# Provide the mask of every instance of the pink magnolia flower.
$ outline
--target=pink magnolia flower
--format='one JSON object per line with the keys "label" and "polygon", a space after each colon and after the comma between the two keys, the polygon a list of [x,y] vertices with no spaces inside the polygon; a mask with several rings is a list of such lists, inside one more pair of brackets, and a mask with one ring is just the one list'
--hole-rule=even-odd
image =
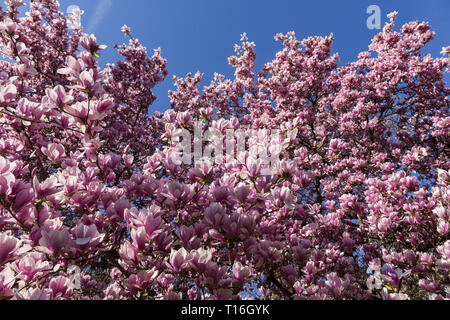
{"label": "pink magnolia flower", "polygon": [[108,47],[105,45],[98,45],[96,37],[92,34],[88,35],[89,34],[84,34],[80,41],[81,46],[85,49],[93,54],[95,54],[97,51],[106,49]]}
{"label": "pink magnolia flower", "polygon": [[120,247],[118,252],[121,258],[128,264],[132,265],[136,265],[139,263],[138,256],[138,249],[130,244],[129,242],[125,242]]}
{"label": "pink magnolia flower", "polygon": [[408,295],[404,294],[389,293],[387,289],[385,288],[383,288],[381,292],[381,296],[383,300],[409,300],[409,299]]}
{"label": "pink magnolia flower", "polygon": [[[14,202],[11,208],[12,208],[13,211],[18,212],[22,210],[25,207],[33,202],[35,197],[34,194],[33,190],[27,186],[21,186],[23,187],[18,187],[17,193],[16,193]],[[14,188],[12,191],[14,192]]]}
{"label": "pink magnolia flower", "polygon": [[197,250],[192,250],[190,253],[190,258],[189,265],[193,270],[198,272],[200,273],[204,273],[212,259],[212,254],[211,250],[206,249],[202,248],[198,248]]}
{"label": "pink magnolia flower", "polygon": [[16,166],[13,162],[12,165],[9,161],[4,158],[0,156],[0,193],[1,193],[5,195],[9,195],[11,192],[15,181],[15,177],[12,173],[16,167]]}
{"label": "pink magnolia flower", "polygon": [[220,286],[226,284],[228,281],[224,279],[224,275],[225,276],[227,272],[226,267],[222,267],[213,262],[209,262],[203,274],[205,278],[205,285],[211,286],[214,287]]}
{"label": "pink magnolia flower", "polygon": [[36,176],[33,179],[33,186],[34,190],[36,193],[37,197],[38,197],[42,199],[57,192],[58,192],[58,188],[61,186],[58,182],[56,177],[52,176],[42,183],[41,184]]}
{"label": "pink magnolia flower", "polygon": [[253,274],[253,273],[250,267],[245,266],[245,267],[239,262],[238,261],[233,264],[232,272],[233,270],[234,278],[237,280],[241,282],[245,282],[249,280],[249,279]]}
{"label": "pink magnolia flower", "polygon": [[181,239],[183,243],[183,247],[184,247],[189,250],[190,249],[197,249],[199,248],[201,244],[201,240],[198,238],[194,227],[192,226],[186,227],[188,226],[181,226],[181,227],[178,233],[180,238]]}
{"label": "pink magnolia flower", "polygon": [[0,273],[0,299],[5,299],[10,297],[14,295],[14,293],[12,289],[13,285],[15,284],[16,278],[15,274],[11,268],[4,268]]}
{"label": "pink magnolia flower", "polygon": [[450,184],[450,173],[442,169],[438,168],[437,170],[438,174],[438,182],[443,185]]}
{"label": "pink magnolia flower", "polygon": [[47,89],[46,91],[46,95],[50,103],[54,106],[58,108],[64,107],[65,105],[70,104],[74,101],[74,98],[70,95],[72,94],[67,94],[63,86],[59,85],[52,89]]}
{"label": "pink magnolia flower", "polygon": [[213,203],[206,209],[204,214],[207,221],[215,228],[219,228],[222,224],[222,219],[223,219],[225,215],[225,211],[222,205],[218,203]]}
{"label": "pink magnolia flower", "polygon": [[448,47],[442,47],[442,49],[441,54],[446,55],[450,55],[450,46],[446,46]]}
{"label": "pink magnolia flower", "polygon": [[74,228],[73,233],[74,231],[75,244],[84,249],[88,247],[92,248],[100,244],[100,242],[104,239],[105,235],[98,232],[96,225],[93,224],[88,226],[83,224],[79,224]]}
{"label": "pink magnolia flower", "polygon": [[92,120],[103,120],[115,106],[114,101],[110,99],[106,99],[97,102],[91,107],[90,112],[89,118]]}
{"label": "pink magnolia flower", "polygon": [[17,239],[14,237],[6,235],[7,234],[0,233],[0,266],[12,259],[19,253],[19,249],[21,245],[21,241]]}
{"label": "pink magnolia flower", "polygon": [[84,63],[69,55],[66,59],[65,62],[66,67],[58,69],[58,73],[65,75],[67,75],[73,78],[78,79],[80,74],[84,68]]}
{"label": "pink magnolia flower", "polygon": [[137,249],[141,250],[145,250],[146,246],[149,244],[150,238],[144,227],[139,227],[137,228],[133,228],[131,232],[131,238],[133,241],[133,243]]}
{"label": "pink magnolia flower", "polygon": [[181,272],[188,264],[191,258],[190,254],[183,248],[176,250],[172,249],[170,255],[169,260],[170,266],[175,273]]}
{"label": "pink magnolia flower", "polygon": [[123,25],[121,29],[121,32],[127,35],[129,35],[131,31],[130,27],[126,26],[128,25]]}
{"label": "pink magnolia flower", "polygon": [[170,200],[175,202],[180,201],[184,201],[182,202],[189,200],[190,198],[193,194],[193,192],[190,186],[186,185],[176,182],[171,182],[173,183],[169,183],[167,189],[167,193],[162,194],[165,196]]}
{"label": "pink magnolia flower", "polygon": [[143,270],[139,271],[137,274],[134,274],[130,277],[125,285],[127,288],[133,292],[136,292],[147,289],[152,283],[158,274],[155,272],[155,268],[151,270]]}
{"label": "pink magnolia flower", "polygon": [[4,105],[8,105],[13,100],[14,100],[17,94],[17,89],[15,85],[13,84],[8,84],[10,85],[0,88],[0,104]]}
{"label": "pink magnolia flower", "polygon": [[[167,63],[158,48],[151,53],[124,26],[121,31],[130,37],[127,44],[116,46],[120,61],[99,65],[99,45],[94,35],[82,34],[78,11],[69,19],[59,11],[57,0],[31,1],[28,12],[21,12],[22,0],[7,0],[0,21],[0,47],[5,61],[0,61],[0,299],[242,299],[247,288],[259,288],[265,299],[449,299],[447,284],[450,267],[449,214],[450,192],[448,138],[450,131],[448,112],[448,57],[423,54],[435,35],[428,23],[416,21],[395,27],[396,12],[389,15],[389,22],[373,39],[367,52],[361,52],[354,61],[338,65],[338,54],[333,52],[334,36],[298,39],[293,31],[275,36],[284,48],[260,68],[257,62],[256,45],[245,37],[228,61],[235,71],[230,78],[216,73],[212,82],[204,86],[201,72],[174,79],[175,90],[169,92],[171,110],[149,114],[148,109],[156,100],[154,88],[168,76]],[[196,161],[189,163],[175,136],[195,136]],[[217,154],[223,141],[227,148],[226,156]],[[84,267],[74,274],[71,263]],[[249,298],[259,298],[259,293],[251,290]],[[82,291],[75,288],[79,278]]]}
{"label": "pink magnolia flower", "polygon": [[14,34],[17,29],[17,25],[13,20],[9,18],[5,18],[1,23],[0,21],[0,30],[3,30],[10,34]]}
{"label": "pink magnolia flower", "polygon": [[52,300],[61,297],[69,297],[72,295],[73,291],[73,282],[68,278],[63,276],[59,276],[57,277],[52,279],[49,283],[49,288],[51,291]]}
{"label": "pink magnolia flower", "polygon": [[235,190],[235,195],[238,200],[243,203],[245,203],[248,199],[249,194],[250,196],[251,190],[248,186],[244,184],[240,184]]}
{"label": "pink magnolia flower", "polygon": [[23,293],[15,292],[15,296],[12,298],[15,300],[26,300],[31,301],[50,300],[51,298],[49,292],[45,289],[34,288],[30,288],[25,292]]}
{"label": "pink magnolia flower", "polygon": [[18,274],[20,278],[24,279],[24,281],[28,282],[33,280],[36,275],[45,270],[51,270],[49,261],[45,261],[41,253],[33,252],[26,255],[22,258],[20,260],[16,260],[14,264],[10,267]]}
{"label": "pink magnolia flower", "polygon": [[112,153],[110,153],[105,155],[101,154],[98,156],[98,160],[101,168],[104,169],[115,169],[119,164],[121,160],[121,158],[119,155]]}
{"label": "pink magnolia flower", "polygon": [[350,284],[350,279],[346,278],[348,279],[343,280],[342,278],[338,277],[336,273],[331,273],[327,276],[327,280],[325,282],[325,286],[331,293],[333,297],[333,298],[338,299],[342,298],[343,295],[347,289]]}
{"label": "pink magnolia flower", "polygon": [[12,163],[11,163],[6,159],[4,157],[0,156],[0,174],[3,175],[9,173],[14,170],[16,166]]}
{"label": "pink magnolia flower", "polygon": [[123,220],[124,218],[124,213],[126,210],[131,208],[131,205],[128,200],[124,199],[119,199],[119,200],[107,207],[106,213],[108,217],[114,221],[117,220]]}
{"label": "pink magnolia flower", "polygon": [[403,275],[403,271],[399,268],[398,267],[395,271],[392,267],[386,264],[382,266],[381,273],[386,276],[389,282],[393,287],[397,288],[401,279]]}
{"label": "pink magnolia flower", "polygon": [[65,229],[61,230],[52,230],[48,231],[42,230],[41,232],[42,236],[40,240],[39,239],[39,244],[45,253],[55,256],[57,256],[62,253],[66,251],[67,249],[71,247],[71,238],[69,232]]}
{"label": "pink magnolia flower", "polygon": [[57,163],[57,162],[61,162],[62,160],[65,156],[65,151],[64,147],[60,144],[51,143],[46,147],[42,147],[41,149],[42,153],[48,157],[51,161]]}

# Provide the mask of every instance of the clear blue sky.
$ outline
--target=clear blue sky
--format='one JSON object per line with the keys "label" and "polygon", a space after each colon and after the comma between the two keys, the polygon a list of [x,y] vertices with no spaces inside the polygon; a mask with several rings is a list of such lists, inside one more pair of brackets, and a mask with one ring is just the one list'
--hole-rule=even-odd
{"label": "clear blue sky", "polygon": [[158,99],[152,108],[163,111],[169,107],[168,90],[173,88],[172,75],[183,76],[189,72],[194,73],[198,70],[205,74],[204,85],[209,84],[215,71],[231,78],[234,71],[227,63],[227,58],[234,54],[234,44],[239,42],[241,33],[246,32],[250,40],[255,42],[259,65],[272,60],[276,52],[282,48],[280,43],[275,41],[273,37],[280,32],[295,31],[299,39],[315,35],[329,35],[332,31],[335,36],[334,52],[339,52],[341,58],[340,65],[354,60],[360,51],[366,51],[372,37],[379,31],[367,29],[366,22],[369,16],[366,12],[368,6],[374,4],[380,6],[382,13],[382,26],[387,20],[386,15],[392,11],[398,11],[397,26],[409,21],[423,20],[431,23],[433,30],[437,32],[437,38],[426,51],[436,57],[440,55],[441,47],[450,45],[450,0],[399,0],[395,1],[357,0],[345,0],[341,1],[325,0],[304,1],[296,0],[120,0],[60,0],[61,9],[65,11],[71,5],[76,5],[85,11],[82,21],[88,32],[95,33],[100,43],[108,45],[102,56],[102,63],[117,61],[118,56],[113,48],[114,44],[128,41],[120,31],[122,24],[130,25],[134,37],[139,38],[152,54],[153,48],[161,47],[163,56],[168,59],[168,67],[170,75],[164,83],[155,89]]}

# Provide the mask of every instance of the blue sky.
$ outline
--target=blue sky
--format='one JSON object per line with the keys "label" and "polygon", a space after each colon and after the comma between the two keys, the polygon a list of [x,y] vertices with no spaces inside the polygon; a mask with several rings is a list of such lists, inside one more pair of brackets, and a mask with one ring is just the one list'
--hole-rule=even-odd
{"label": "blue sky", "polygon": [[65,11],[71,5],[76,5],[85,11],[82,21],[88,32],[95,33],[100,43],[110,46],[102,55],[101,62],[115,62],[118,58],[112,45],[128,41],[120,31],[122,24],[130,25],[134,37],[139,38],[152,54],[153,48],[161,47],[163,56],[168,60],[168,67],[170,74],[166,81],[155,89],[158,99],[152,107],[153,110],[166,110],[170,105],[166,92],[173,88],[172,75],[183,76],[189,72],[194,73],[198,70],[205,74],[204,85],[208,84],[216,71],[231,78],[234,71],[227,63],[227,58],[234,54],[234,44],[239,42],[241,33],[246,32],[250,40],[255,42],[259,65],[272,60],[277,52],[282,48],[280,43],[274,40],[275,33],[295,31],[299,39],[315,35],[329,35],[332,31],[335,36],[334,51],[339,53],[341,58],[340,65],[354,60],[360,51],[366,51],[371,39],[380,30],[369,30],[365,24],[369,16],[365,10],[371,5],[379,5],[382,16],[382,26],[387,20],[386,15],[392,11],[398,11],[397,26],[416,20],[427,21],[431,23],[433,30],[437,32],[437,38],[426,51],[438,57],[443,46],[450,46],[450,0],[399,0],[395,1],[355,0],[336,1],[328,0],[303,1],[297,0],[144,0],[60,0],[61,10]]}

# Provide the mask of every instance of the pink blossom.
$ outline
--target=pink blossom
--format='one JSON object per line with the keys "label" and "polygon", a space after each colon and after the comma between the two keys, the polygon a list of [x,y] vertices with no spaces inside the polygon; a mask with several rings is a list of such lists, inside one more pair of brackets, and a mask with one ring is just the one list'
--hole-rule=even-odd
{"label": "pink blossom", "polygon": [[96,53],[97,51],[105,49],[108,46],[102,45],[98,45],[96,38],[93,34],[87,35],[89,34],[85,34],[81,39],[80,43],[83,48],[92,53]]}
{"label": "pink blossom", "polygon": [[46,147],[42,147],[41,149],[42,153],[48,157],[52,162],[60,162],[65,155],[65,150],[63,145],[59,144],[51,143]]}
{"label": "pink blossom", "polygon": [[16,97],[17,93],[17,89],[15,85],[13,84],[8,85],[8,86],[0,88],[0,104],[4,104],[6,105],[10,103]]}
{"label": "pink blossom", "polygon": [[232,269],[233,271],[234,276],[236,280],[244,282],[249,280],[250,276],[252,275],[252,271],[251,268],[247,267],[245,267],[239,262],[235,262]]}
{"label": "pink blossom", "polygon": [[20,241],[13,237],[2,234],[0,234],[0,265],[4,264],[7,261],[14,257],[15,254],[18,250],[20,246]]}
{"label": "pink blossom", "polygon": [[129,27],[127,25],[123,25],[121,29],[121,30],[124,34],[129,35],[131,31]]}
{"label": "pink blossom", "polygon": [[14,33],[16,31],[17,27],[16,23],[11,19],[9,18],[5,18],[3,22],[0,22],[0,30],[4,30],[10,34],[10,35]]}
{"label": "pink blossom", "polygon": [[20,278],[24,279],[27,282],[32,281],[36,275],[40,274],[43,270],[51,270],[49,261],[44,261],[44,257],[40,253],[34,252],[29,254],[28,254],[19,260],[16,260],[14,264],[13,263],[12,268],[18,274]]}
{"label": "pink blossom", "polygon": [[72,103],[74,99],[71,95],[66,93],[64,87],[60,85],[59,85],[52,89],[47,89],[46,94],[48,98],[48,99],[52,104],[54,106],[58,108],[64,107],[65,105],[70,104]]}
{"label": "pink blossom", "polygon": [[[150,52],[124,25],[122,29],[129,43],[115,46],[120,59],[99,64],[99,51],[106,48],[92,35],[82,33],[80,24],[69,30],[66,26],[74,21],[60,12],[57,0],[32,1],[22,13],[20,0],[6,0],[2,13],[0,45],[4,58],[0,65],[0,299],[220,299],[241,300],[251,288],[259,288],[264,299],[448,299],[446,288],[450,267],[449,216],[450,192],[448,139],[450,128],[448,113],[448,56],[433,57],[426,48],[436,36],[427,22],[414,21],[396,27],[396,12],[390,13],[388,23],[371,41],[368,52],[356,53],[353,61],[338,64],[334,34],[298,39],[294,32],[275,35],[283,48],[263,65],[257,62],[256,44],[244,37],[228,61],[235,72],[228,77],[216,73],[212,82],[204,84],[201,72],[174,79],[175,90],[169,92],[170,111],[149,113],[157,99],[154,88],[168,77],[168,68],[160,47]],[[191,134],[193,147],[200,150],[190,164],[174,138],[181,132]],[[228,149],[226,155],[218,155],[222,140]],[[265,157],[279,159],[268,166]],[[259,298],[260,294],[252,290],[249,298]],[[81,267],[75,274],[72,264]]]}
{"label": "pink blossom", "polygon": [[98,245],[103,239],[105,235],[100,234],[97,229],[96,225],[91,225],[87,226],[83,224],[79,224],[74,230],[74,236],[76,245],[80,246],[82,248],[90,247],[94,247]]}
{"label": "pink blossom", "polygon": [[224,209],[221,204],[217,203],[212,203],[205,211],[205,217],[210,224],[215,228],[219,228],[221,226],[222,220],[224,217],[225,213]]}
{"label": "pink blossom", "polygon": [[[28,205],[33,201],[34,201],[34,194],[30,188],[25,187],[18,190],[17,191],[14,202],[11,208],[12,208],[13,211],[17,212],[21,211],[24,207]],[[14,188],[13,191],[14,193]]]}
{"label": "pink blossom", "polygon": [[54,299],[66,296],[69,297],[72,295],[72,284],[71,280],[66,277],[60,276],[55,278],[54,278],[50,281],[49,285],[49,289],[51,290],[52,299]]}
{"label": "pink blossom", "polygon": [[12,288],[15,283],[16,279],[15,274],[10,268],[4,268],[0,273],[0,298],[4,299],[13,296],[14,292],[13,292]]}
{"label": "pink blossom", "polygon": [[177,273],[183,270],[183,266],[185,266],[189,261],[191,257],[190,256],[188,252],[183,248],[182,248],[178,250],[172,250],[169,259],[170,264],[174,272]]}
{"label": "pink blossom", "polygon": [[42,236],[38,243],[42,247],[43,251],[54,256],[57,256],[62,253],[71,246],[71,240],[69,232],[65,229],[61,230],[51,230],[48,232],[44,230],[41,232]]}
{"label": "pink blossom", "polygon": [[50,300],[50,295],[47,290],[43,289],[35,288],[29,288],[26,292],[22,293],[16,293],[13,299],[16,300],[41,301],[39,300]]}

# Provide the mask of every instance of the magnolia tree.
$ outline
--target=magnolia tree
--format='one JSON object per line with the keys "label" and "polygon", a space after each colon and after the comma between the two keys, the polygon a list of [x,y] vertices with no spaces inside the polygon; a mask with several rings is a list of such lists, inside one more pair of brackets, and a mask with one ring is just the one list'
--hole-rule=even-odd
{"label": "magnolia tree", "polygon": [[22,0],[7,0],[0,12],[0,114],[0,299],[283,299],[450,299],[450,208],[450,142],[449,91],[443,78],[448,70],[450,47],[444,48],[442,59],[420,52],[435,36],[426,22],[411,22],[394,32],[395,12],[389,15],[390,21],[370,44],[370,52],[361,52],[356,61],[338,68],[338,54],[332,55],[333,36],[297,40],[293,32],[275,36],[285,46],[274,59],[256,72],[254,43],[244,38],[229,62],[236,70],[233,80],[217,74],[212,82],[200,91],[201,73],[175,79],[176,91],[169,92],[172,108],[166,112],[149,115],[148,108],[155,100],[152,89],[167,77],[166,61],[158,48],[151,57],[126,26],[121,29],[130,42],[116,47],[122,60],[103,69],[98,66],[99,51],[106,48],[93,36],[82,32],[79,9],[66,18],[59,10],[57,0],[32,0],[27,14],[20,14]]}

